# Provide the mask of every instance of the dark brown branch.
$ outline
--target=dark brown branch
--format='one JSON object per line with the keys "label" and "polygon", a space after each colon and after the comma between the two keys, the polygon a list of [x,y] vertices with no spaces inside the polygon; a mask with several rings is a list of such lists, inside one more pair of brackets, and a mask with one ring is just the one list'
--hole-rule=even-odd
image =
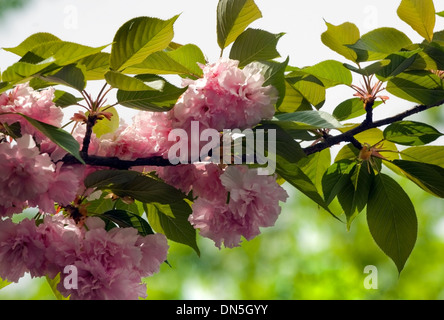
{"label": "dark brown branch", "polygon": [[440,101],[435,104],[427,106],[425,105],[419,105],[411,109],[397,115],[384,119],[376,121],[368,121],[368,112],[367,114],[367,118],[358,126],[346,132],[336,136],[332,136],[319,143],[304,149],[304,152],[308,155],[321,151],[325,149],[333,146],[342,142],[349,142],[359,149],[362,147],[358,141],[353,137],[356,135],[369,129],[375,128],[390,124],[395,122],[400,121],[410,116],[441,105],[444,104],[444,100]]}
{"label": "dark brown branch", "polygon": [[[411,109],[392,117],[376,121],[368,121],[364,120],[360,125],[342,134],[335,136],[326,135],[323,141],[311,146],[304,148],[304,152],[308,155],[318,152],[343,142],[348,142],[354,145],[357,149],[361,149],[362,145],[354,136],[369,129],[375,128],[390,124],[404,119],[410,116],[441,105],[444,104],[444,100],[435,104],[427,106],[425,105],[419,105]],[[175,166],[169,160],[162,157],[157,157],[141,158],[134,160],[124,160],[114,157],[110,157],[92,156],[82,151],[88,149],[90,137],[88,139],[88,128],[86,137],[85,135],[84,143],[81,154],[86,164],[96,166],[108,167],[111,168],[125,170],[135,166],[157,166],[161,167],[170,166]],[[71,155],[67,155],[61,160],[66,164],[78,164],[79,162],[76,158]]]}

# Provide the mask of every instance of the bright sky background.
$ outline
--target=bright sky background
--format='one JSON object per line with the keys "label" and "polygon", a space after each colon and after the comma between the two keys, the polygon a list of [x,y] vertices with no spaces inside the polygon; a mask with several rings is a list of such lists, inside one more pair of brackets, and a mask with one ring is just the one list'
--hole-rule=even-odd
{"label": "bright sky background", "polygon": [[[215,61],[220,53],[216,37],[216,12],[217,0],[165,0],[161,1],[147,0],[33,0],[22,10],[14,11],[0,22],[0,47],[12,47],[17,45],[27,37],[36,32],[49,32],[66,41],[70,41],[92,46],[98,46],[111,43],[115,33],[122,24],[136,16],[149,16],[167,19],[177,14],[181,14],[175,25],[175,41],[182,44],[191,43],[198,45],[210,61]],[[274,33],[287,33],[279,40],[278,50],[283,58],[289,56],[291,65],[299,67],[309,66],[328,59],[336,59],[342,62],[347,61],[323,45],[319,37],[326,29],[324,19],[336,26],[347,21],[355,23],[363,34],[378,27],[394,27],[403,31],[415,42],[422,41],[421,37],[397,17],[396,10],[401,1],[387,0],[338,0],[334,1],[324,0],[255,0],[264,17],[252,23],[251,27],[264,29]],[[324,109],[329,112],[340,102],[350,97],[353,93],[350,88],[341,87],[337,90],[328,90],[327,101]],[[0,50],[0,68],[3,70],[18,60],[16,55]],[[398,104],[392,99],[390,114],[406,109],[406,103]],[[436,31],[444,29],[444,19],[437,17]],[[444,2],[435,1],[437,11],[444,11]]]}

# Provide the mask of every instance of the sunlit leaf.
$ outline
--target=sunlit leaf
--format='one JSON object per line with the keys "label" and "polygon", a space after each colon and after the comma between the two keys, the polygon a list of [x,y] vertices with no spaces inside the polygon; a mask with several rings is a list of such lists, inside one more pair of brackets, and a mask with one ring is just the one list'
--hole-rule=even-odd
{"label": "sunlit leaf", "polygon": [[115,71],[121,71],[128,67],[141,63],[152,53],[165,49],[170,43],[174,35],[173,25],[179,16],[175,16],[168,20],[164,20],[148,17],[138,17],[130,20],[120,27],[114,38],[111,51],[110,64],[111,69]]}
{"label": "sunlit leaf", "polygon": [[402,0],[400,5],[398,8],[397,13],[400,18],[409,25],[417,32],[428,41],[432,41],[435,24],[436,20],[435,11],[433,0]]}
{"label": "sunlit leaf", "polygon": [[349,60],[356,62],[358,58],[358,56],[355,51],[347,47],[346,45],[351,45],[357,42],[360,37],[360,33],[358,29],[355,24],[348,22],[342,24],[338,26],[335,26],[327,22],[325,22],[327,26],[327,30],[321,35],[321,39],[324,44],[332,50],[343,56]]}
{"label": "sunlit leaf", "polygon": [[217,39],[219,46],[222,50],[235,41],[238,36],[254,21],[262,17],[262,15],[259,9],[253,0],[219,0],[217,8]]}
{"label": "sunlit leaf", "polygon": [[15,47],[11,48],[2,48],[5,50],[11,52],[20,56],[24,56],[27,52],[32,50],[33,48],[46,42],[61,41],[58,37],[49,33],[40,32],[32,35],[25,39],[22,43]]}
{"label": "sunlit leaf", "polygon": [[[351,119],[364,115],[366,113],[363,101],[359,98],[353,98],[346,100],[341,103],[335,108],[332,115],[340,121]],[[373,108],[375,108],[381,105],[383,101],[375,101]]]}
{"label": "sunlit leaf", "polygon": [[110,113],[112,114],[112,116],[110,120],[109,120],[105,117],[97,122],[94,126],[93,129],[93,133],[97,136],[95,137],[100,138],[102,135],[115,132],[119,127],[120,119],[117,111],[114,107],[110,107],[105,110]]}
{"label": "sunlit leaf", "polygon": [[230,59],[237,60],[239,61],[239,67],[242,67],[254,61],[269,60],[280,57],[280,55],[276,48],[278,41],[285,33],[273,34],[263,30],[249,28],[239,35],[233,45],[230,52]]}
{"label": "sunlit leaf", "polygon": [[158,51],[148,56],[145,60],[138,64],[132,66],[125,69],[125,73],[132,74],[152,73],[153,74],[185,74],[194,77],[199,77],[204,73],[198,63],[205,64],[205,56],[197,46],[190,44],[178,47],[176,50],[168,51]]}
{"label": "sunlit leaf", "polygon": [[380,60],[385,58],[390,54],[397,52],[413,43],[404,33],[396,29],[392,28],[383,27],[371,31],[362,36],[356,43],[346,46],[356,51],[358,58],[358,62]]}
{"label": "sunlit leaf", "polygon": [[444,168],[444,146],[417,146],[415,147],[411,147],[404,150],[400,152],[402,160],[416,161],[440,166]]}
{"label": "sunlit leaf", "polygon": [[327,60],[310,67],[303,68],[301,71],[312,75],[321,80],[325,87],[327,88],[342,84],[347,85],[351,85],[353,80],[351,72],[345,68],[341,62],[333,60]]}
{"label": "sunlit leaf", "polygon": [[141,110],[162,112],[170,110],[176,103],[179,97],[185,92],[187,88],[179,88],[171,84],[164,79],[160,77],[152,75],[138,75],[137,79],[141,80],[146,83],[156,82],[161,84],[161,90],[132,91],[118,90],[117,95],[117,99],[120,104],[127,107]]}

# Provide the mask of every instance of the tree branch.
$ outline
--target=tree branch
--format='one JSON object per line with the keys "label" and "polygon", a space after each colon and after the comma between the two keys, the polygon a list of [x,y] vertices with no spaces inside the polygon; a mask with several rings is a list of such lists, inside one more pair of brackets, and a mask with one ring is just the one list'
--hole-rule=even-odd
{"label": "tree branch", "polygon": [[338,144],[342,142],[349,142],[359,149],[363,148],[361,145],[354,137],[354,136],[369,129],[375,128],[390,124],[395,122],[400,121],[410,116],[441,105],[444,104],[444,99],[432,105],[418,105],[411,109],[397,115],[384,119],[376,121],[370,120],[369,111],[367,110],[367,114],[366,119],[358,126],[346,132],[336,136],[331,136],[323,140],[324,141],[311,146],[304,149],[304,152],[308,155],[321,151],[334,145]]}
{"label": "tree branch", "polygon": [[[354,136],[369,129],[375,128],[390,124],[404,119],[410,116],[441,105],[444,104],[444,100],[432,105],[418,105],[411,109],[397,115],[384,119],[376,121],[371,120],[368,111],[366,119],[358,126],[348,131],[336,136],[326,136],[323,141],[303,149],[306,155],[309,155],[323,150],[343,142],[348,142],[353,144],[357,149],[361,149],[362,145]],[[116,169],[125,170],[135,166],[157,166],[161,167],[170,166],[175,166],[169,160],[162,157],[155,157],[141,158],[134,160],[122,160],[116,157],[111,157],[91,156],[86,153],[89,143],[88,133],[84,138],[84,143],[81,154],[86,164],[96,166],[108,167]],[[78,164],[79,162],[76,158],[71,155],[67,155],[61,160],[66,164]]]}

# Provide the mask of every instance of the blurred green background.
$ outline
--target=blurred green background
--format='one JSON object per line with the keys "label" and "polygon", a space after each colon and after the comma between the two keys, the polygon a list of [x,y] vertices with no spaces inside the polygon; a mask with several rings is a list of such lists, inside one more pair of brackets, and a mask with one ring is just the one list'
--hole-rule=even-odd
{"label": "blurred green background", "polygon": [[[346,231],[346,226],[319,209],[314,203],[291,187],[285,184],[291,198],[282,206],[282,212],[275,227],[264,229],[261,235],[249,242],[243,242],[242,247],[218,250],[211,240],[197,237],[202,256],[197,256],[193,250],[182,245],[170,242],[169,260],[171,267],[163,263],[159,273],[147,279],[148,299],[293,299],[410,299],[429,300],[444,299],[444,202],[427,194],[411,182],[396,177],[411,197],[417,211],[419,227],[417,243],[400,277],[393,262],[381,252],[372,239],[366,224],[365,212],[361,213],[355,220],[350,231]],[[18,284],[12,284],[0,290],[0,299],[22,299],[31,300],[56,299],[44,278],[31,279],[25,276]],[[19,9],[27,0],[0,0],[0,17]],[[369,265],[376,266],[378,289],[365,289],[364,282],[367,276],[363,269]],[[444,123],[441,110],[433,110],[425,120]]]}
{"label": "blurred green background", "polygon": [[[372,240],[366,225],[365,213],[360,213],[349,232],[345,225],[333,219],[329,214],[319,211],[310,200],[289,188],[290,201],[285,204],[275,227],[264,229],[261,235],[237,248],[218,250],[210,240],[199,237],[198,241],[201,251],[200,258],[188,247],[170,242],[169,260],[171,267],[163,263],[159,273],[147,279],[148,299],[254,299],[305,300],[394,299],[429,300],[444,299],[444,231],[443,202],[428,195],[410,182],[401,179],[401,184],[410,195],[414,195],[413,200],[417,210],[419,225],[418,240],[413,252],[400,276],[391,260],[384,255]],[[0,290],[0,299],[55,299],[44,278],[30,279],[26,276],[17,284],[12,284]],[[363,271],[368,264],[377,267],[377,289],[365,289],[364,282],[368,274]]]}

